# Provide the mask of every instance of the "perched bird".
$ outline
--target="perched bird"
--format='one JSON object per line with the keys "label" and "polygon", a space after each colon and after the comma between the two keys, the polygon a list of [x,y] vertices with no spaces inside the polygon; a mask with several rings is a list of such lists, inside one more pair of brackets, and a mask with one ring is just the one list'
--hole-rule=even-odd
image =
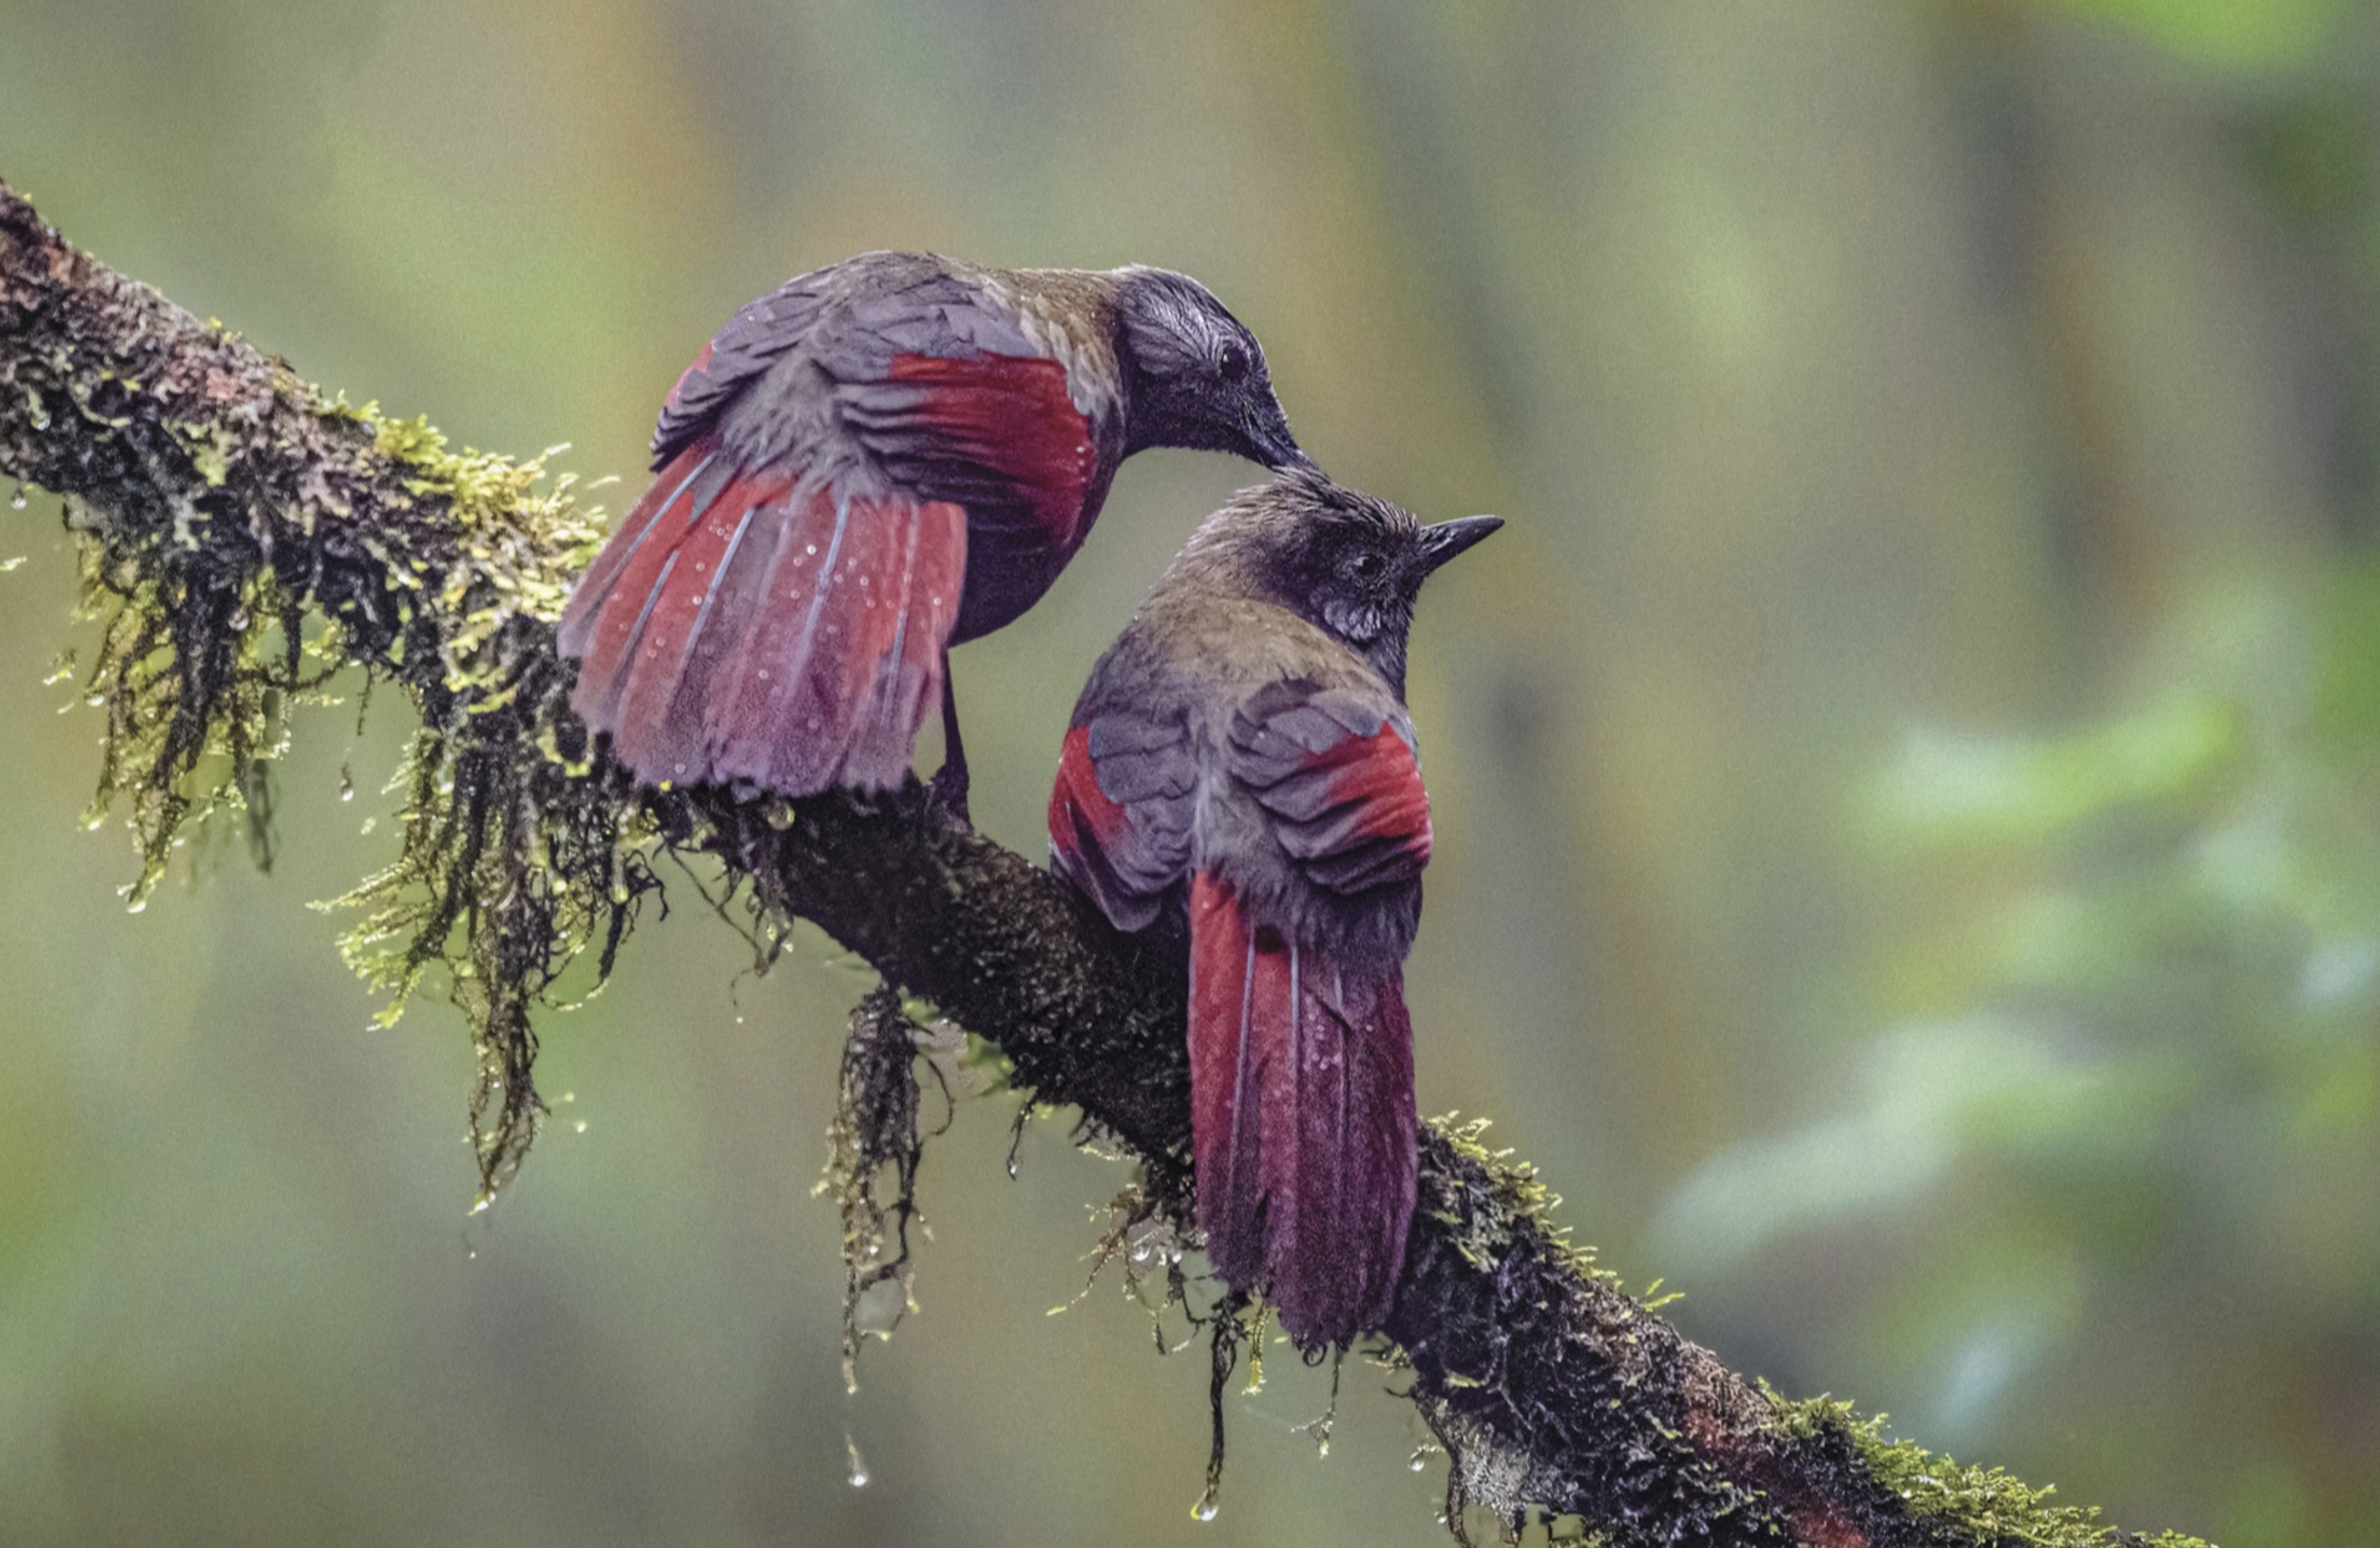
{"label": "perched bird", "polygon": [[1422,526],[1405,511],[1297,469],[1236,497],[1200,526],[1094,671],[1075,709],[1048,813],[1054,866],[1123,932],[1163,932],[1187,949],[1196,1217],[1213,1268],[1232,1286],[1263,1289],[1301,1347],[1343,1342],[1385,1319],[1400,1273],[1415,1195],[1416,1131],[1410,1025],[1402,1000],[1402,966],[1416,929],[1432,825],[1403,695],[1408,633],[1418,591],[1428,574],[1502,525],[1488,515]]}
{"label": "perched bird", "polygon": [[631,772],[650,784],[741,780],[790,795],[898,785],[908,773],[916,733],[939,701],[946,721],[945,784],[964,812],[965,766],[947,677],[947,647],[1004,626],[1038,600],[1086,538],[1123,458],[1154,445],[1229,451],[1274,467],[1305,463],[1273,392],[1258,342],[1201,284],[1167,270],[997,270],[928,254],[869,253],[802,275],[738,311],[683,374],[662,408],[652,444],[657,477],[577,586],[559,627],[561,650],[580,662],[573,706]]}

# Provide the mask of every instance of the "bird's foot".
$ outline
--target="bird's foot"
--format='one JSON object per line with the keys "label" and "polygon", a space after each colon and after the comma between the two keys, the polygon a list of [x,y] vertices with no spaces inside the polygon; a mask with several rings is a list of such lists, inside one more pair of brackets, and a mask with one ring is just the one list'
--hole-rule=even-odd
{"label": "bird's foot", "polygon": [[951,826],[972,829],[968,801],[970,781],[967,769],[963,761],[946,760],[928,783],[926,807],[929,816]]}

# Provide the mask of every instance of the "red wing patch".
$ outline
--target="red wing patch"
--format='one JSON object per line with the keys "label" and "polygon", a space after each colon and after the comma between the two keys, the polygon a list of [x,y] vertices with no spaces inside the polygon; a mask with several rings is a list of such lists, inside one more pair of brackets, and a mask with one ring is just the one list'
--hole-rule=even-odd
{"label": "red wing patch", "polygon": [[1190,857],[1198,784],[1197,768],[1184,720],[1127,708],[1097,712],[1067,733],[1048,810],[1052,859],[1057,870],[1092,899],[1116,928],[1129,932],[1147,928],[1177,893]]}
{"label": "red wing patch", "polygon": [[1428,801],[1414,751],[1393,729],[1386,725],[1372,737],[1350,737],[1304,760],[1307,772],[1325,774],[1329,806],[1344,815],[1331,826],[1333,834],[1347,842],[1388,839],[1417,865],[1427,864],[1434,840]]}
{"label": "red wing patch", "polygon": [[704,372],[713,357],[715,340],[705,343],[691,364],[683,371],[664,401],[664,413],[675,408],[680,403],[690,381]]}
{"label": "red wing patch", "polygon": [[920,418],[943,441],[951,456],[977,465],[1018,489],[1054,543],[1070,550],[1076,542],[1083,507],[1096,464],[1089,426],[1069,395],[1065,369],[1059,362],[1044,357],[990,354],[962,358],[904,353],[892,357],[889,379],[927,388]]}
{"label": "red wing patch", "polygon": [[1123,806],[1111,800],[1099,787],[1088,749],[1089,727],[1075,726],[1064,739],[1062,759],[1049,804],[1048,826],[1053,846],[1068,860],[1079,863],[1087,848],[1102,849],[1118,835],[1127,819]]}
{"label": "red wing patch", "polygon": [[1427,798],[1413,749],[1387,717],[1327,694],[1294,700],[1285,689],[1254,717],[1245,712],[1234,722],[1235,774],[1272,818],[1273,835],[1308,879],[1344,896],[1415,879],[1430,855],[1433,836]]}

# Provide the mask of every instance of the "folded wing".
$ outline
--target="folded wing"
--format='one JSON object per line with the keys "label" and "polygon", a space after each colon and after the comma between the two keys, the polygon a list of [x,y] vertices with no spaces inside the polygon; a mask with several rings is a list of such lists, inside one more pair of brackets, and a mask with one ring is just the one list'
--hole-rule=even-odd
{"label": "folded wing", "polygon": [[1053,865],[1094,901],[1119,929],[1135,933],[1151,926],[1169,900],[1179,896],[1190,865],[1198,770],[1183,719],[1120,710],[1097,715],[1068,732],[1048,812]]}

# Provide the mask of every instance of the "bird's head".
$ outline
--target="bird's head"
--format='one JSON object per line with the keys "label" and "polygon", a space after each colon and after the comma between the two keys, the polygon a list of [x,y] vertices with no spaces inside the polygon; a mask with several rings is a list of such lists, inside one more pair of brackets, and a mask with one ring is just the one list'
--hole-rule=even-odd
{"label": "bird's head", "polygon": [[1200,284],[1172,271],[1137,267],[1118,272],[1119,350],[1127,393],[1126,450],[1164,446],[1228,452],[1274,468],[1311,466],[1293,438],[1269,380],[1263,351],[1256,338]]}
{"label": "bird's head", "polygon": [[1502,526],[1501,517],[1482,514],[1424,526],[1410,513],[1388,502],[1341,487],[1308,465],[1281,472],[1269,483],[1242,491],[1201,526],[1177,562],[1207,584],[1221,586],[1281,606],[1333,635],[1366,658],[1402,696],[1407,636],[1421,586],[1439,566]]}

